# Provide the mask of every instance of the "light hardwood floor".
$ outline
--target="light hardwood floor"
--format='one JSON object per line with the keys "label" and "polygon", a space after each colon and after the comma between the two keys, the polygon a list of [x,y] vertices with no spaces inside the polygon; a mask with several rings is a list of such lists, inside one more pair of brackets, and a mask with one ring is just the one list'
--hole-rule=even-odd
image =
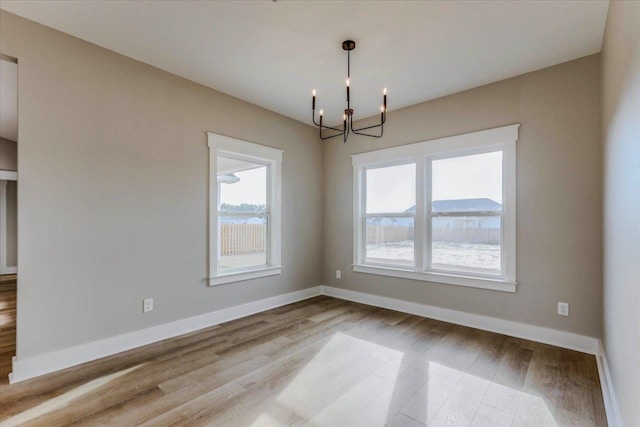
{"label": "light hardwood floor", "polygon": [[16,342],[16,275],[1,275],[0,278],[0,378],[6,378],[11,369],[12,358],[15,354]]}
{"label": "light hardwood floor", "polygon": [[53,426],[65,425],[168,426],[264,426],[297,425],[322,426],[380,426],[467,425],[482,426],[607,425],[594,356],[429,319],[326,297],[317,297],[164,341],[15,385],[0,384],[0,425]]}

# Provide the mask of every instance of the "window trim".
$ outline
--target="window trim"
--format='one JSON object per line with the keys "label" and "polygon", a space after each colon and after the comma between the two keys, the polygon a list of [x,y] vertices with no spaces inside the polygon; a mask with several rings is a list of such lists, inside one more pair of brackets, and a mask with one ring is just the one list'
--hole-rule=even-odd
{"label": "window trim", "polygon": [[[516,144],[520,123],[507,126],[389,148],[352,155],[353,175],[353,271],[358,272],[440,283],[510,292],[516,292]],[[483,153],[493,151],[503,151],[502,261],[503,275],[495,277],[489,275],[430,270],[430,252],[429,248],[431,227],[426,221],[431,218],[431,183],[426,184],[425,178],[431,176],[431,162],[438,159]],[[406,267],[398,265],[374,265],[364,262],[365,229],[364,224],[366,196],[366,169],[414,162],[416,166],[416,209],[414,225],[415,240],[414,238],[415,267]]]}
{"label": "window trim", "polygon": [[[282,150],[207,132],[207,138],[209,150],[209,275],[209,286],[212,286],[282,274],[281,257],[281,166],[283,154]],[[268,174],[267,209],[269,220],[267,243],[267,264],[221,272],[217,272],[218,232],[218,194],[217,171],[217,159],[218,155],[236,157],[268,165]]]}
{"label": "window trim", "polygon": [[[385,163],[383,166],[375,165],[364,165],[362,169],[362,205],[361,238],[365,245],[367,232],[366,227],[366,219],[378,217],[391,218],[413,218],[414,222],[414,255],[416,251],[415,242],[415,230],[417,215],[397,212],[385,212],[367,213],[366,208],[367,200],[366,196],[367,178],[367,170],[383,167],[388,167],[399,166],[409,164],[415,164],[412,160],[401,159]],[[406,265],[381,262],[377,263],[373,262],[366,262],[366,253],[360,252],[359,260],[361,264],[370,266],[388,268],[395,268],[403,270],[410,270],[416,267],[414,256],[414,265]],[[417,168],[416,166],[416,180],[417,178]]]}

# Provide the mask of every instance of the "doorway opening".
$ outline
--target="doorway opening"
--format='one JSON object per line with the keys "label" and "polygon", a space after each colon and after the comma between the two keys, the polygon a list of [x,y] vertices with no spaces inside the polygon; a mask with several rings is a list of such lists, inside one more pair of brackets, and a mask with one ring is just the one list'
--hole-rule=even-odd
{"label": "doorway opening", "polygon": [[12,360],[16,353],[17,286],[18,275],[18,104],[17,95],[18,87],[17,60],[0,53],[0,383],[8,381],[7,375],[12,371]]}

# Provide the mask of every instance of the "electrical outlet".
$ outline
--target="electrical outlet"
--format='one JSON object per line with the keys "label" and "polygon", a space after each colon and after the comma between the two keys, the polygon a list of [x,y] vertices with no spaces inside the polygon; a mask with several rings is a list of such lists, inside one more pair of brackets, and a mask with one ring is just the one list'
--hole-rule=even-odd
{"label": "electrical outlet", "polygon": [[558,315],[565,316],[569,316],[569,303],[563,302],[558,302]]}
{"label": "electrical outlet", "polygon": [[340,270],[336,270],[336,279],[341,279],[341,272]]}
{"label": "electrical outlet", "polygon": [[143,300],[143,313],[145,313],[153,311],[154,308],[153,303],[153,298],[148,298]]}

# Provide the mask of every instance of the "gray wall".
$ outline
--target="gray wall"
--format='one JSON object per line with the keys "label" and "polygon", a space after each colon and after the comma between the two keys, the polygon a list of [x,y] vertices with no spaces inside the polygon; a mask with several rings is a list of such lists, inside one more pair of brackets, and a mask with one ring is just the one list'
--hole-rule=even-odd
{"label": "gray wall", "polygon": [[[348,289],[537,325],[598,337],[601,332],[602,254],[601,245],[601,192],[602,184],[600,138],[600,56],[595,55],[396,111],[390,111],[383,139],[379,140],[351,136],[348,142],[332,141],[324,145],[325,232],[324,284]],[[518,289],[516,294],[357,273],[352,272],[352,177],[351,154],[485,129],[520,122],[520,137],[517,143],[517,250]],[[571,317],[561,317],[556,314],[558,300],[571,303]],[[335,279],[335,269],[343,270],[342,280]]]}
{"label": "gray wall", "polygon": [[640,426],[640,310],[640,188],[640,2],[612,1],[610,7],[603,46],[602,62],[603,68],[603,125],[605,165],[604,174],[604,321],[603,341],[624,426]]}
{"label": "gray wall", "polygon": [[[0,52],[19,59],[20,128],[19,266],[17,356],[23,358],[247,302],[320,284],[322,240],[322,150],[313,128],[19,17],[2,11],[0,15]],[[283,275],[209,288],[207,284],[208,151],[205,130],[283,149]],[[155,298],[155,312],[142,314],[142,299],[148,297]]]}
{"label": "gray wall", "polygon": [[0,137],[0,170],[4,170],[17,171],[17,143]]}

